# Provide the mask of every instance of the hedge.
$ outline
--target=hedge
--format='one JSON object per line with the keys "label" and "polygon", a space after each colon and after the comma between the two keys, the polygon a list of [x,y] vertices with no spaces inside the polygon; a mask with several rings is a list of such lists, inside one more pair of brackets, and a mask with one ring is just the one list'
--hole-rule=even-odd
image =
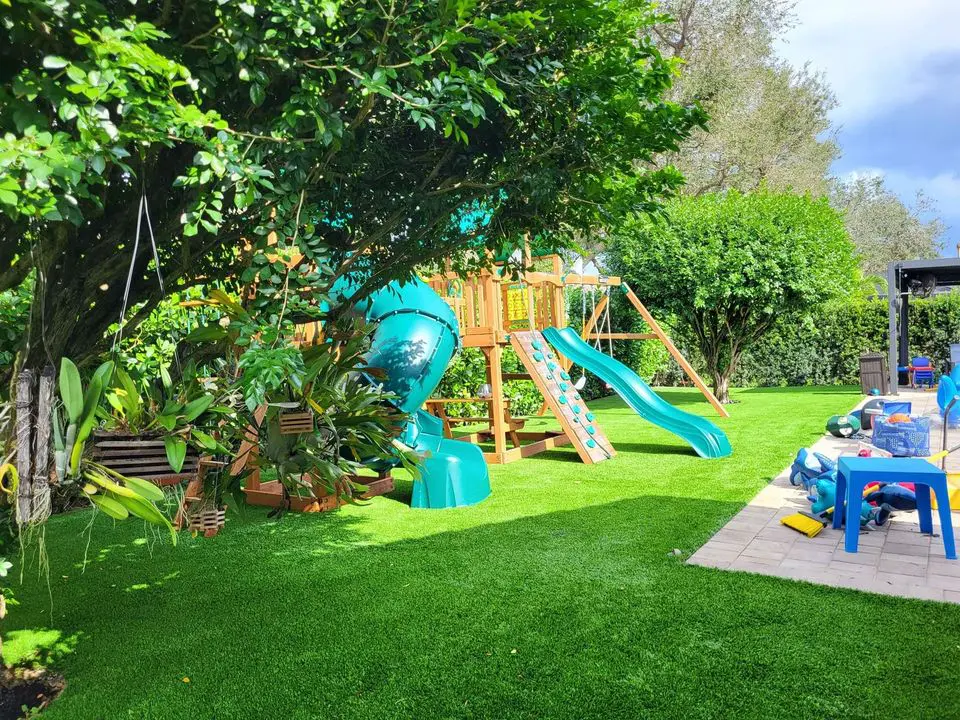
{"label": "hedge", "polygon": [[[799,317],[784,317],[766,337],[744,354],[732,384],[739,387],[855,384],[859,383],[859,358],[864,352],[887,352],[887,300],[866,300],[858,298],[827,303],[812,313]],[[941,371],[949,367],[949,343],[960,342],[960,296],[960,292],[941,294],[929,299],[912,300],[910,356],[927,355]],[[614,355],[654,385],[681,385],[690,383],[663,346],[653,341],[613,343]],[[478,351],[465,351],[454,361],[443,380],[437,394],[449,397],[474,397],[485,380],[483,357]],[[541,397],[531,382],[512,382],[505,385],[507,396],[513,400],[513,410],[516,415],[531,414],[540,407]],[[613,331],[618,332],[645,332],[649,329],[617,292],[613,297]],[[703,363],[690,337],[670,318],[657,319],[696,368],[701,371]],[[588,400],[610,393],[599,380],[588,374],[588,383],[582,394]],[[570,322],[576,328],[580,327],[580,299],[575,289],[570,295]],[[519,371],[519,362],[508,349],[504,361],[506,372]],[[474,414],[484,409],[465,407],[450,408],[451,414]],[[606,352],[609,346],[604,342],[601,349]]]}

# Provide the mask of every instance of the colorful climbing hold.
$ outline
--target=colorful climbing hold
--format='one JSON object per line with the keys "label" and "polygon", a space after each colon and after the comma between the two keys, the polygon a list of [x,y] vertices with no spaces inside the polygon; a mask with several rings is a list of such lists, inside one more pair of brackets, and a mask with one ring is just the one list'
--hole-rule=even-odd
{"label": "colorful climbing hold", "polygon": [[538,362],[543,362],[544,358],[543,354],[540,352],[535,352],[533,355],[534,359]]}
{"label": "colorful climbing hold", "polygon": [[566,372],[561,372],[561,378],[564,380],[570,380],[570,377],[568,373]]}
{"label": "colorful climbing hold", "polygon": [[560,394],[557,398],[559,403],[562,404],[566,404],[567,400],[565,396]]}
{"label": "colorful climbing hold", "polygon": [[592,439],[588,439],[585,444],[588,448],[592,448],[596,447],[596,442]]}
{"label": "colorful climbing hold", "polygon": [[553,353],[547,353],[548,360],[549,359],[554,359],[554,357],[555,357]]}
{"label": "colorful climbing hold", "polygon": [[534,350],[540,350],[542,349],[542,345],[543,344],[538,341],[532,341],[532,346]]}
{"label": "colorful climbing hold", "polygon": [[594,419],[594,414],[590,412],[588,412],[585,417],[588,421],[592,422]]}
{"label": "colorful climbing hold", "polygon": [[550,362],[548,362],[547,367],[548,365],[548,369],[552,370],[556,369],[557,366],[556,363]]}
{"label": "colorful climbing hold", "polygon": [[572,409],[575,414],[579,414],[581,412],[581,408],[578,406],[572,406]]}
{"label": "colorful climbing hold", "polygon": [[568,383],[564,382],[559,382],[559,386],[561,390],[566,391],[569,387]]}
{"label": "colorful climbing hold", "polygon": [[592,426],[588,426],[586,429],[588,433],[588,434],[593,435],[596,433],[595,428]]}

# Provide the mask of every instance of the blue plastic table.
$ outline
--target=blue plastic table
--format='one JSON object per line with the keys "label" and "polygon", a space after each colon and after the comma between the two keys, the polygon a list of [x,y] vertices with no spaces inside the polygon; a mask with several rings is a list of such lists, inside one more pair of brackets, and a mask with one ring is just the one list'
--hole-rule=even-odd
{"label": "blue plastic table", "polygon": [[864,487],[871,482],[910,482],[916,485],[917,509],[921,533],[933,533],[930,493],[923,489],[928,488],[936,493],[946,559],[957,559],[946,477],[945,472],[926,460],[912,457],[893,458],[844,456],[839,458],[833,527],[840,529],[844,510],[846,514],[845,551],[852,553],[857,553],[860,527],[860,513]]}

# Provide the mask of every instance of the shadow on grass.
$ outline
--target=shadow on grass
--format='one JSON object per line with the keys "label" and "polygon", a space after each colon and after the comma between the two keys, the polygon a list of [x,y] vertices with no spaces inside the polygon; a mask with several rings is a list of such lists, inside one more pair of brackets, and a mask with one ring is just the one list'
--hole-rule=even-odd
{"label": "shadow on grass", "polygon": [[[486,515],[488,524],[384,543],[361,531],[359,519],[340,513],[288,516],[277,522],[260,519],[183,551],[166,547],[140,563],[82,577],[76,590],[61,601],[54,629],[38,610],[35,589],[12,621],[52,639],[80,636],[70,653],[45,656],[62,667],[72,685],[51,711],[50,718],[121,717],[160,707],[165,718],[222,717],[464,717],[465,701],[472,717],[625,718],[856,716],[858,708],[883,706],[893,717],[917,714],[941,701],[957,677],[943,671],[946,648],[960,632],[960,610],[798,584],[782,579],[688,567],[672,551],[692,552],[740,508],[741,504],[657,495],[503,521],[488,507],[403,515],[415,526],[425,518],[452,524],[473,513]],[[938,627],[938,633],[903,633],[896,642],[862,630],[862,618],[891,615],[912,627]],[[925,681],[923,693],[888,694],[889,668],[907,665]],[[820,688],[796,683],[812,671],[829,672],[834,691],[826,708]],[[338,668],[337,682],[299,682],[306,668]],[[123,593],[135,574],[146,583],[180,569],[162,587]],[[810,607],[832,633],[810,632]],[[584,489],[568,487],[572,504]],[[131,637],[117,629],[136,628]]]}

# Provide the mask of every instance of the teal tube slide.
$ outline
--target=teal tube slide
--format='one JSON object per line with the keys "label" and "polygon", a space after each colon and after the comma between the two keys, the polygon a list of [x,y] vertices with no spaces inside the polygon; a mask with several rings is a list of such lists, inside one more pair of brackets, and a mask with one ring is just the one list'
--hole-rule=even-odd
{"label": "teal tube slide", "polygon": [[639,377],[629,368],[613,358],[598,351],[582,340],[574,330],[569,328],[548,328],[542,332],[546,340],[558,351],[576,364],[592,372],[611,386],[639,416],[675,434],[690,444],[702,458],[720,458],[728,456],[733,452],[726,434],[707,419],[678,409],[661,398]]}
{"label": "teal tube slide", "polygon": [[[421,479],[415,482],[411,506],[418,508],[448,508],[475,504],[487,498],[491,492],[488,471],[481,449],[469,443],[443,438],[441,421],[420,409],[442,378],[451,359],[459,348],[459,332],[455,314],[446,302],[425,283],[415,279],[402,284],[393,282],[353,306],[375,325],[370,350],[366,359],[369,366],[384,369],[385,379],[380,379],[385,389],[395,394],[397,407],[411,416],[399,439],[424,457],[421,467]],[[347,303],[359,283],[359,279],[347,280],[336,284],[331,295]]]}

